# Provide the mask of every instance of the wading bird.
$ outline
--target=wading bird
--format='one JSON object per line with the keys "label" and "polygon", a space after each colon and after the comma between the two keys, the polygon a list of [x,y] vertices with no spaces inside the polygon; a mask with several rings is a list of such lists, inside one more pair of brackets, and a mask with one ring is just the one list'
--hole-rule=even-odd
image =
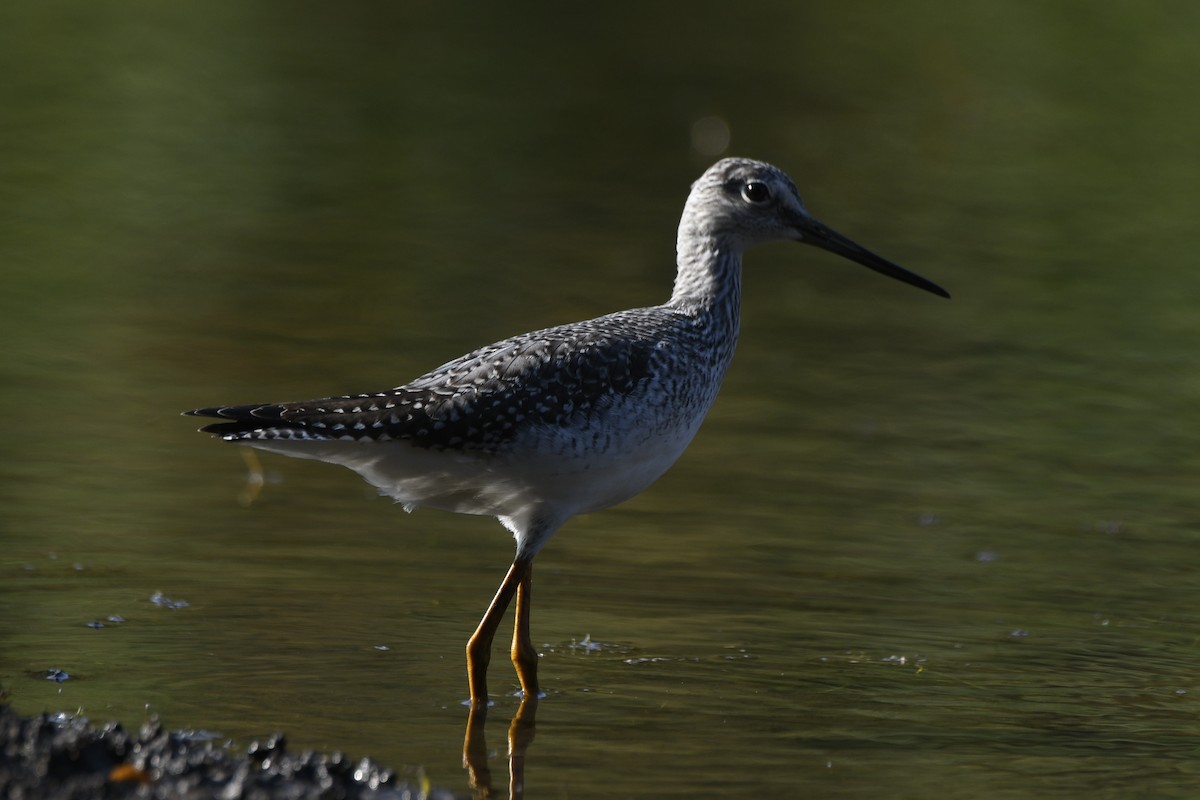
{"label": "wading bird", "polygon": [[517,597],[511,656],[525,696],[537,697],[537,652],[530,639],[531,567],[534,557],[567,519],[632,499],[659,478],[685,450],[717,395],[738,340],[742,252],[754,245],[778,239],[811,244],[934,294],[950,297],[941,287],[865,249],[811,217],[790,177],[772,165],[747,159],[727,158],[710,167],[692,186],[678,229],[676,279],[668,302],[514,336],[471,352],[397,388],[308,401],[209,407],[185,413],[220,420],[201,428],[228,441],[286,455],[348,466],[410,511],[420,506],[495,517],[516,537],[516,556],[466,649],[471,705],[487,704],[486,675],[493,637],[512,598]]}

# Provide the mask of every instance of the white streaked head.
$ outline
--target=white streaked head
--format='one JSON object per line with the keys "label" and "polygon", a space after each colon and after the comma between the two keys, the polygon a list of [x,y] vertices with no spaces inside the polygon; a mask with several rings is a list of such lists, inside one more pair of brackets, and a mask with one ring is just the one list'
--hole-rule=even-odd
{"label": "white streaked head", "polygon": [[799,193],[791,179],[782,171],[770,164],[743,158],[726,158],[713,165],[693,184],[685,208],[681,226],[726,245],[742,249],[761,242],[795,238],[796,220],[808,217]]}
{"label": "white streaked head", "polygon": [[767,163],[741,158],[726,158],[713,165],[693,184],[680,225],[679,252],[694,255],[698,246],[732,251],[735,255],[753,245],[774,240],[791,240],[811,244],[834,253],[881,273],[939,295],[949,297],[945,289],[869,251],[821,223],[808,212],[794,183],[783,171]]}

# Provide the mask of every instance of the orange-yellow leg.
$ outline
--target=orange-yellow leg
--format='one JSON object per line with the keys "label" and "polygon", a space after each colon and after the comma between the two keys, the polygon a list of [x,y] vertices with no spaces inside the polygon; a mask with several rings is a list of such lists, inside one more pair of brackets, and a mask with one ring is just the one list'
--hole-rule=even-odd
{"label": "orange-yellow leg", "polygon": [[538,654],[531,640],[530,631],[531,590],[532,567],[530,563],[518,587],[516,598],[516,615],[511,651],[511,658],[520,681],[524,697],[537,699],[538,694],[537,672]]}
{"label": "orange-yellow leg", "polygon": [[[467,667],[472,705],[486,705],[488,696],[486,675],[491,653],[491,648],[495,633],[509,604],[523,583],[527,582],[532,559],[517,558],[512,564],[482,620],[466,645]],[[529,611],[526,607],[526,625]],[[528,631],[524,639],[528,643]],[[523,595],[528,596],[527,587]]]}

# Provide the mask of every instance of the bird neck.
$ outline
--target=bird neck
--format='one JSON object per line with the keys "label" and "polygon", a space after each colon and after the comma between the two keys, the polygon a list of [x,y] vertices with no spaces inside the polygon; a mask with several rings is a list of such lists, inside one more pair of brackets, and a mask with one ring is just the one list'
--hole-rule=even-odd
{"label": "bird neck", "polygon": [[678,311],[694,318],[709,317],[722,329],[736,337],[739,323],[741,268],[741,247],[737,243],[690,225],[685,221],[680,228],[677,246],[677,273],[671,298],[667,305]]}

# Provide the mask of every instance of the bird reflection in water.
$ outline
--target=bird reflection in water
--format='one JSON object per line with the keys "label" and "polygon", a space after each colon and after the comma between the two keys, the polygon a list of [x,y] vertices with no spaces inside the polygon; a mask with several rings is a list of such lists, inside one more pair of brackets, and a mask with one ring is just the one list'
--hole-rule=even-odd
{"label": "bird reflection in water", "polygon": [[[487,800],[498,797],[493,787],[491,769],[488,763],[488,749],[485,731],[487,704],[471,703],[463,748],[463,765],[468,772],[469,784],[478,800]],[[537,695],[525,695],[508,726],[509,800],[521,800],[524,796],[524,773],[526,752],[535,735],[535,718],[538,701]]]}

